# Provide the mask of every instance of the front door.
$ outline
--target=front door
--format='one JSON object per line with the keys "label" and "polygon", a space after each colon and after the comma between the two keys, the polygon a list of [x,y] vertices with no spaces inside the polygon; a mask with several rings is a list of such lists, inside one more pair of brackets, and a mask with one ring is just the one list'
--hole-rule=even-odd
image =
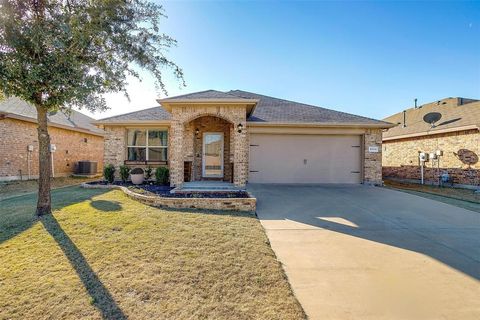
{"label": "front door", "polygon": [[203,138],[203,144],[202,167],[202,176],[206,178],[223,178],[223,158],[224,140],[223,133],[214,132],[212,133],[204,133]]}

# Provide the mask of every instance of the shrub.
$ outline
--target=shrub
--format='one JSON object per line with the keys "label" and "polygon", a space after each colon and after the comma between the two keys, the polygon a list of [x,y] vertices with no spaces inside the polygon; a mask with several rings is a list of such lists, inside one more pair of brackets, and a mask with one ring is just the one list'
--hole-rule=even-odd
{"label": "shrub", "polygon": [[158,167],[155,172],[156,182],[159,185],[167,185],[169,182],[169,169],[165,167]]}
{"label": "shrub", "polygon": [[104,179],[109,183],[113,183],[114,181],[115,176],[114,175],[116,170],[114,166],[115,165],[109,164],[105,166],[103,171]]}
{"label": "shrub", "polygon": [[130,172],[130,168],[124,165],[121,165],[120,168],[120,176],[123,183],[125,183],[129,180],[128,179]]}
{"label": "shrub", "polygon": [[153,175],[153,171],[151,167],[147,167],[145,170],[145,177],[147,181],[151,179]]}

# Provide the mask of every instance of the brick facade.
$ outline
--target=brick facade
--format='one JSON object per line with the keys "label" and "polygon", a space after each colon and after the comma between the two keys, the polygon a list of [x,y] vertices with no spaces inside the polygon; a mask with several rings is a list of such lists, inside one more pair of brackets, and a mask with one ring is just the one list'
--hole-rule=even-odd
{"label": "brick facade", "polygon": [[479,169],[480,165],[478,162],[480,149],[479,143],[480,133],[476,130],[468,130],[449,133],[439,134],[429,136],[383,141],[383,174],[385,178],[412,179],[420,179],[420,171],[419,152],[426,152],[430,153],[439,150],[443,150],[443,156],[438,160],[426,162],[425,169],[425,180],[429,183],[437,183],[438,179],[439,173],[447,172],[454,178],[454,182],[458,184],[471,185],[480,185],[480,179]]}
{"label": "brick facade", "polygon": [[[248,179],[249,142],[246,124],[246,114],[244,106],[215,106],[203,105],[201,106],[178,106],[172,108],[172,119],[169,130],[168,163],[170,170],[170,178],[172,186],[177,186],[183,184],[185,177],[184,166],[185,162],[192,162],[191,180],[195,181],[202,180],[201,174],[202,164],[202,132],[224,132],[224,181],[233,181],[238,186],[245,186]],[[377,185],[382,184],[382,129],[365,129],[363,137],[363,183]],[[124,163],[126,156],[126,128],[122,126],[110,126],[106,125],[104,129],[106,133],[105,138],[105,163],[114,164],[117,168]],[[378,152],[370,152],[368,147],[378,147]],[[243,127],[242,132],[238,133],[237,126],[240,122]],[[198,127],[200,133],[195,137],[195,131]],[[130,165],[134,167],[145,167],[145,165]]]}
{"label": "brick facade", "polygon": [[219,118],[230,124],[234,128],[240,123],[244,129],[241,133],[236,130],[230,130],[229,138],[232,142],[229,146],[229,152],[233,154],[233,181],[236,186],[245,186],[248,178],[248,141],[246,131],[246,113],[245,106],[239,105],[192,105],[188,106],[182,105],[172,107],[171,136],[170,154],[169,161],[171,186],[181,186],[184,181],[184,161],[192,161],[192,155],[190,150],[194,150],[191,145],[193,130],[195,130],[190,123],[196,119],[207,116]]}
{"label": "brick facade", "polygon": [[[7,118],[0,121],[0,180],[5,180],[28,179],[30,170],[30,178],[38,178],[38,147],[37,126],[35,123]],[[95,161],[98,163],[97,171],[102,172],[103,164],[104,144],[103,137],[86,133],[54,127],[49,127],[49,131],[51,138],[51,143],[56,145],[57,150],[53,155],[55,176],[65,176],[73,173],[76,162],[84,160]],[[28,151],[28,145],[33,145],[33,152]]]}
{"label": "brick facade", "polygon": [[[364,153],[364,162],[363,166],[364,170],[364,183],[369,184],[378,185],[382,185],[382,129],[366,129],[364,136],[364,143],[363,147]],[[378,152],[370,152],[368,147],[378,147]]]}
{"label": "brick facade", "polygon": [[[192,172],[191,181],[200,181],[205,179],[202,176],[202,165],[203,143],[203,134],[206,132],[222,132],[224,136],[224,154],[223,158],[224,170],[224,174],[223,181],[232,181],[233,175],[233,160],[234,156],[230,138],[234,125],[220,118],[208,116],[195,119],[188,124],[186,124],[187,130],[185,130],[184,139],[184,151],[186,156],[185,160],[188,161],[192,160]],[[198,134],[194,134],[197,129],[199,130]]]}

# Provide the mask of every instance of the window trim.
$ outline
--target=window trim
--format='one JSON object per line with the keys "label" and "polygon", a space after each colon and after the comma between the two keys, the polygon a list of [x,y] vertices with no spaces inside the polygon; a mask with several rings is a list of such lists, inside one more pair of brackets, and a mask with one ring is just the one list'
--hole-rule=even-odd
{"label": "window trim", "polygon": [[[169,162],[169,154],[168,150],[169,146],[169,132],[168,128],[126,128],[126,161],[131,162],[142,162],[146,163],[151,162]],[[167,142],[165,146],[149,146],[149,131],[159,131],[167,133]],[[145,139],[145,145],[129,145],[128,140],[128,134],[129,130],[138,130],[146,132]],[[167,150],[167,155],[165,160],[149,160],[149,148],[161,148]],[[129,148],[146,148],[145,155],[145,160],[129,160],[128,158],[129,152]]]}

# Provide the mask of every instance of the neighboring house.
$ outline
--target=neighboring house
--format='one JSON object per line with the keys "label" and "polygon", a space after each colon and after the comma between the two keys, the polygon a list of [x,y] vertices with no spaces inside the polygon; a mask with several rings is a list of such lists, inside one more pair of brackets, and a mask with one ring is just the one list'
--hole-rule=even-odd
{"label": "neighboring house", "polygon": [[179,187],[186,181],[213,180],[229,181],[240,187],[249,183],[382,183],[381,168],[381,129],[392,127],[389,123],[318,107],[238,90],[226,92],[209,90],[158,100],[161,106],[103,119],[96,122],[105,132],[105,163],[111,163],[117,167],[124,164],[131,166],[153,167],[166,166],[170,167],[171,185]]}
{"label": "neighboring house", "polygon": [[[427,182],[438,183],[440,175],[447,172],[455,184],[472,185],[479,185],[480,181],[478,157],[480,152],[479,140],[480,136],[479,128],[480,122],[480,101],[471,99],[459,98],[448,98],[400,112],[383,120],[397,124],[398,125],[383,133],[383,172],[384,178],[391,178],[411,180],[420,180],[420,174],[419,152],[433,153],[439,150],[444,154],[436,159],[431,159],[425,163],[425,178]],[[442,114],[440,120],[433,124],[426,123],[423,119],[425,115],[434,112]]]}
{"label": "neighboring house", "polygon": [[[0,181],[38,178],[38,145],[36,111],[34,106],[18,98],[13,97],[0,102]],[[103,169],[103,156],[104,150],[103,131],[91,123],[95,120],[73,110],[69,114],[65,114],[60,111],[48,116],[48,122],[51,144],[56,146],[56,150],[53,154],[53,164],[54,176],[65,176],[72,173],[78,161],[88,160],[98,162],[98,173]]]}

